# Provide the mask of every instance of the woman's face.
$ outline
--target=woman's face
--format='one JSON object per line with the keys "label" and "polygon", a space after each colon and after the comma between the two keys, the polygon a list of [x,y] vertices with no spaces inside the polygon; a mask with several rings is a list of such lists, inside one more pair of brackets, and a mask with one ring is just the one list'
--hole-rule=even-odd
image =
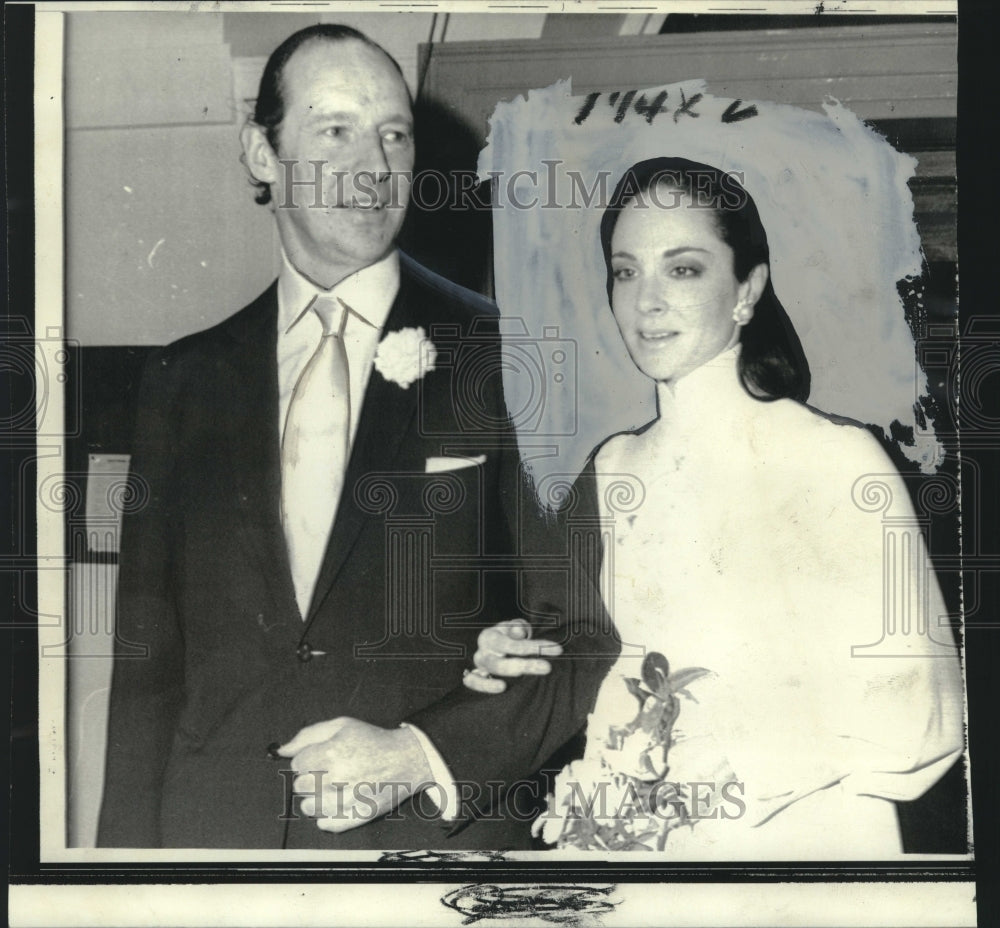
{"label": "woman's face", "polygon": [[612,310],[633,362],[649,377],[659,381],[676,381],[738,342],[738,330],[732,315],[739,300],[754,297],[750,280],[742,284],[735,278],[733,250],[719,237],[713,210],[693,206],[689,197],[658,191],[655,199],[645,195],[629,203],[621,212],[612,235]]}

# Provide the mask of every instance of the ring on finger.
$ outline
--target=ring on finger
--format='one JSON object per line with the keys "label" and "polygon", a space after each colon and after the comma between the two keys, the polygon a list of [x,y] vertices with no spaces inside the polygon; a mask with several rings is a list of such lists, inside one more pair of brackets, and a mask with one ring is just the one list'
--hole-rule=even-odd
{"label": "ring on finger", "polygon": [[465,669],[463,672],[463,679],[464,679],[470,676],[476,676],[486,680],[490,680],[494,679],[489,672],[481,668],[476,667],[472,669]]}

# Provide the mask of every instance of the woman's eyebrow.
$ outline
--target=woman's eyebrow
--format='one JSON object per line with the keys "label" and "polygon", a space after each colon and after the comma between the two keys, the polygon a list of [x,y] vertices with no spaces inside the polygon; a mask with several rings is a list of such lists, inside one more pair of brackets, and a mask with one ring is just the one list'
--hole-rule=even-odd
{"label": "woman's eyebrow", "polygon": [[[695,246],[679,246],[679,247],[663,251],[660,256],[666,258],[674,257],[674,256],[688,252],[697,252],[711,254],[708,249]],[[617,251],[612,254],[611,258],[623,258],[635,260],[635,256],[629,252],[623,251]]]}

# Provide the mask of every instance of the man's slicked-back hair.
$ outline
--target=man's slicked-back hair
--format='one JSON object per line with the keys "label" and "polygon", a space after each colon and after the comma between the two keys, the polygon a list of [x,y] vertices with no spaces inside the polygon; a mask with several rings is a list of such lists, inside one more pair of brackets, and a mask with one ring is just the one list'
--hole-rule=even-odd
{"label": "man's slicked-back hair", "polygon": [[[304,45],[313,41],[341,42],[351,40],[359,41],[384,54],[399,74],[409,95],[409,89],[399,64],[383,47],[358,30],[345,25],[321,23],[310,26],[294,33],[282,42],[271,54],[266,64],[261,78],[252,121],[264,130],[268,142],[274,150],[278,152],[280,127],[285,115],[283,76],[285,66],[296,51]],[[271,198],[270,186],[251,177],[251,183],[259,189],[254,199],[260,204],[268,204]]]}

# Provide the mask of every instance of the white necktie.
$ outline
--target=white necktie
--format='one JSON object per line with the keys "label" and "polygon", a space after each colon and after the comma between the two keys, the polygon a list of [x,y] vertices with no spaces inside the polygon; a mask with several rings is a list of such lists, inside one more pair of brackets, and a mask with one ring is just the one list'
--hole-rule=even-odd
{"label": "white necktie", "polygon": [[350,418],[349,366],[343,337],[346,315],[342,304],[332,298],[320,297],[311,308],[321,318],[324,334],[296,383],[288,409],[281,447],[282,488],[282,518],[297,600],[303,620],[307,613],[343,485],[348,457]]}

